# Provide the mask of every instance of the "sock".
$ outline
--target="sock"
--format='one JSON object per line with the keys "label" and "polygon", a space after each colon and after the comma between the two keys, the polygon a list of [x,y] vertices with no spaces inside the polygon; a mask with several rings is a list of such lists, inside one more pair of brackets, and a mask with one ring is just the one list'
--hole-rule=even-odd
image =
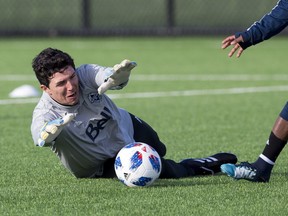
{"label": "sock", "polygon": [[277,158],[285,146],[287,142],[287,141],[282,140],[275,136],[275,135],[272,131],[270,135],[270,136],[262,153],[259,157],[256,162],[253,163],[259,172],[263,173],[263,175],[268,177],[269,180],[269,178],[274,165]]}
{"label": "sock", "polygon": [[[262,153],[260,156],[263,155],[265,156],[261,159],[265,160],[266,162],[271,164],[272,161],[272,163],[273,166],[277,158],[281,152],[282,150],[285,146],[287,142],[287,141],[282,140],[275,136],[275,135],[272,131],[269,138],[269,139]],[[266,156],[267,157],[269,160],[266,161],[265,159]]]}

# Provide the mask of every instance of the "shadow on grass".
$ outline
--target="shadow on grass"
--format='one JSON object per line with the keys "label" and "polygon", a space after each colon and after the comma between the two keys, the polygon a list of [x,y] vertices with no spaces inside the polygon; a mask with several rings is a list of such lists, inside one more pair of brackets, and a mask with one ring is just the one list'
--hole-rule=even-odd
{"label": "shadow on grass", "polygon": [[189,187],[193,186],[212,185],[222,185],[227,184],[227,181],[223,181],[223,179],[219,177],[224,175],[219,174],[221,175],[207,176],[200,176],[187,178],[175,179],[158,179],[156,182],[155,180],[154,184],[150,186],[153,187]]}

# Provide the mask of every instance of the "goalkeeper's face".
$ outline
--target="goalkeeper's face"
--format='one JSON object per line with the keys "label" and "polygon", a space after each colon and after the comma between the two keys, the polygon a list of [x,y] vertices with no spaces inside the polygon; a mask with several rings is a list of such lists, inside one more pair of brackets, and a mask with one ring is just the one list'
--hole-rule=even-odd
{"label": "goalkeeper's face", "polygon": [[61,71],[54,73],[52,77],[50,78],[50,82],[48,87],[41,85],[42,90],[43,90],[50,95],[52,99],[53,99],[57,102],[63,105],[69,105],[69,106],[77,104],[79,100],[79,86],[78,77],[73,67],[69,66],[67,67],[62,69]]}

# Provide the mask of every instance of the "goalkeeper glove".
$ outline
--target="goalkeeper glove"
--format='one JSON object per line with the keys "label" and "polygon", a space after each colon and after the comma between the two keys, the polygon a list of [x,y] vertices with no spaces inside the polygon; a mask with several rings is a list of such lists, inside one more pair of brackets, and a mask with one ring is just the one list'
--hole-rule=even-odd
{"label": "goalkeeper glove", "polygon": [[73,120],[76,115],[75,113],[68,113],[63,117],[53,120],[44,124],[45,125],[41,128],[39,137],[38,141],[38,145],[40,146],[44,146],[45,143],[50,143],[56,139],[56,138],[60,133],[64,127],[66,125]]}
{"label": "goalkeeper glove", "polygon": [[113,69],[113,73],[105,80],[105,82],[100,85],[98,89],[98,92],[100,95],[107,91],[109,89],[122,89],[128,82],[130,74],[132,69],[137,66],[136,62],[133,62],[129,60],[124,60],[119,64],[114,65]]}

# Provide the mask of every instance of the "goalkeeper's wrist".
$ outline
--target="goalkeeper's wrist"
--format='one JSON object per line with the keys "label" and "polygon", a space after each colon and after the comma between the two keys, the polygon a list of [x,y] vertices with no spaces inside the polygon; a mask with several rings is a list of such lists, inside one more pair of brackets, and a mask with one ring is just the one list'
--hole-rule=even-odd
{"label": "goalkeeper's wrist", "polygon": [[115,86],[110,87],[110,90],[120,90],[124,88],[128,83],[128,81],[127,81],[123,83]]}

